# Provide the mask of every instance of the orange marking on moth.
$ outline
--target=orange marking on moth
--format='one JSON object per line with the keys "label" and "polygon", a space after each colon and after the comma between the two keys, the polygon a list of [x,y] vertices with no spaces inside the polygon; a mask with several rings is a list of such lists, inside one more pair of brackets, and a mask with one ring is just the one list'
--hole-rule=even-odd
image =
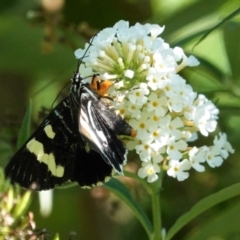
{"label": "orange marking on moth", "polygon": [[137,133],[137,131],[133,129],[132,129],[131,133],[131,137],[136,137]]}
{"label": "orange marking on moth", "polygon": [[96,92],[101,96],[105,96],[108,90],[113,84],[111,81],[105,80],[104,80],[100,82],[97,76],[94,76],[90,85],[90,88]]}

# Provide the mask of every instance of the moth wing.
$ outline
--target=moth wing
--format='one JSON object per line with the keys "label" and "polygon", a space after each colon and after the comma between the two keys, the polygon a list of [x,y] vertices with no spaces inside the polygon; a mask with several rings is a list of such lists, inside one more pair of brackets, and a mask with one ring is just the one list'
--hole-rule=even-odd
{"label": "moth wing", "polygon": [[114,112],[114,116],[110,111],[109,107],[101,97],[98,101],[89,100],[85,103],[82,103],[81,111],[79,115],[79,131],[84,137],[90,146],[94,150],[101,155],[102,159],[109,165],[113,167],[118,173],[122,174],[122,165],[125,161],[126,149],[123,144],[123,143],[117,136],[115,128],[117,126],[111,127],[112,121],[117,119],[117,116]]}
{"label": "moth wing", "polygon": [[74,121],[69,104],[69,99],[67,98],[55,107],[38,128],[26,142],[17,152],[12,158],[6,167],[5,170],[6,177],[9,177],[13,183],[17,183],[21,186],[29,189],[38,190],[45,190],[50,189],[65,182],[71,178],[75,163],[76,150],[78,146],[77,137],[74,130]]}
{"label": "moth wing", "polygon": [[100,185],[111,177],[113,172],[113,167],[105,162],[102,157],[99,153],[93,150],[90,150],[89,152],[78,149],[76,158],[76,162],[74,170],[74,174],[72,176],[71,180],[74,181],[78,182],[79,185],[84,188],[89,188]]}

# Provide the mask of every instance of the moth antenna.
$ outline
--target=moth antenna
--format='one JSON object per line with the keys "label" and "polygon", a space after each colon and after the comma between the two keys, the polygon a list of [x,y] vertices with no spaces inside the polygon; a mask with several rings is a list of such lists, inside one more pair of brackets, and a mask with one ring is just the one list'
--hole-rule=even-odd
{"label": "moth antenna", "polygon": [[[90,48],[93,41],[96,35],[94,35],[89,44],[85,52],[84,51],[84,55],[78,60],[77,67],[77,69],[75,73],[76,74],[79,70],[80,64],[81,66],[82,60],[85,56],[86,58],[86,55],[89,49]],[[61,94],[64,89],[69,83],[65,84],[64,86],[58,94],[51,105],[51,109],[52,109],[54,104],[58,98]]]}
{"label": "moth antenna", "polygon": [[43,86],[38,89],[38,90],[33,93],[33,97],[35,97],[41,92],[49,86],[56,82],[56,79],[53,80],[47,83]]}
{"label": "moth antenna", "polygon": [[78,60],[77,67],[77,69],[75,73],[77,73],[79,70],[81,63],[82,65],[82,59],[83,61],[84,57],[88,56],[86,55],[88,51],[92,45],[92,43],[94,39],[97,34],[96,34],[92,37],[91,41],[90,41],[88,46],[82,57]]}

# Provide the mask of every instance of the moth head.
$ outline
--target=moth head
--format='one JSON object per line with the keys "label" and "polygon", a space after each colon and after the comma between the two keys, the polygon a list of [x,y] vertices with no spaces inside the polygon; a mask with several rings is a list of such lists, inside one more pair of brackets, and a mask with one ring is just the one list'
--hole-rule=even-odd
{"label": "moth head", "polygon": [[105,96],[106,95],[108,90],[113,84],[111,81],[107,80],[99,80],[99,78],[97,74],[93,76],[92,81],[90,85],[90,87],[93,91],[97,92],[97,94],[101,96]]}

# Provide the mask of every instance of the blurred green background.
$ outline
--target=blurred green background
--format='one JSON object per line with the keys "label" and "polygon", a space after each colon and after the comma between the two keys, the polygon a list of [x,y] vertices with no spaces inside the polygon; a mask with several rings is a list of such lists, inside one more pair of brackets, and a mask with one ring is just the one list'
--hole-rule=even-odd
{"label": "blurred green background", "polygon": [[[33,102],[33,130],[37,127],[44,115],[43,107],[50,109],[53,102],[63,87],[70,79],[76,68],[77,62],[74,56],[74,50],[82,46],[98,31],[104,28],[113,26],[119,19],[128,20],[130,24],[141,23],[153,23],[166,26],[162,37],[173,46],[181,46],[187,53],[197,56],[201,63],[199,67],[184,70],[180,73],[193,86],[195,91],[206,94],[220,109],[219,129],[227,133],[229,140],[237,151],[220,168],[214,169],[206,168],[206,172],[202,173],[190,172],[190,178],[183,182],[168,178],[164,180],[162,197],[163,225],[167,230],[179,216],[204,197],[223,188],[240,181],[239,141],[240,129],[240,56],[240,16],[238,15],[223,24],[193,49],[194,44],[198,41],[205,31],[214,26],[240,7],[239,0],[181,0],[151,0],[104,0],[100,1],[92,0],[48,0],[36,1],[2,0],[0,4],[0,165],[5,166],[16,149],[16,141],[20,125],[30,98]],[[147,239],[143,229],[126,206],[121,203],[117,198],[102,189],[93,191],[83,190],[78,187],[54,190],[53,205],[52,213],[47,217],[43,217],[39,212],[39,205],[37,192],[29,209],[34,212],[37,228],[41,229],[46,228],[51,234],[58,232],[61,239],[68,239],[72,232],[77,233],[71,239],[92,240],[102,240],[106,239],[119,240],[137,239],[142,240]],[[193,240],[212,239],[240,239],[240,197],[219,205],[203,214],[185,227],[174,239],[189,239]],[[128,186],[138,200],[150,214],[150,206],[148,197],[139,184],[132,182],[128,182]],[[198,146],[213,142],[212,137],[198,140]]]}

